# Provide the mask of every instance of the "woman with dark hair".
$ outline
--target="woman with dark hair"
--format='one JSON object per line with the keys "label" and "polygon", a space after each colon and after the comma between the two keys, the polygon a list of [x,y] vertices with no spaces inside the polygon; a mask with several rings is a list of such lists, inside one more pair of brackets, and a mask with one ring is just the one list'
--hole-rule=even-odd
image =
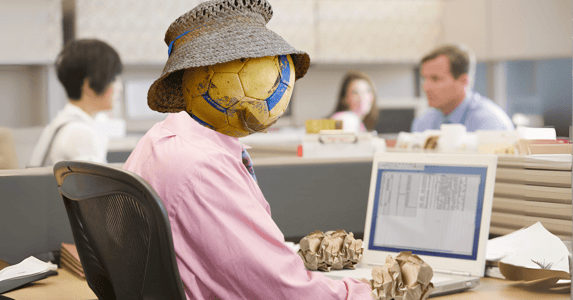
{"label": "woman with dark hair", "polygon": [[378,118],[378,110],[376,106],[376,95],[374,87],[370,78],[365,72],[351,70],[347,72],[343,80],[339,94],[338,101],[335,111],[330,118],[343,121],[343,129],[347,131],[360,132],[375,130]]}
{"label": "woman with dark hair", "polygon": [[108,137],[96,127],[94,117],[99,112],[113,109],[113,101],[123,91],[119,75],[122,70],[122,64],[118,53],[110,46],[104,42],[93,39],[84,39],[70,42],[64,48],[58,56],[55,64],[58,78],[64,87],[68,97],[68,102],[65,106],[44,130],[34,150],[28,166],[33,167],[48,166],[62,160],[83,160],[107,163]]}

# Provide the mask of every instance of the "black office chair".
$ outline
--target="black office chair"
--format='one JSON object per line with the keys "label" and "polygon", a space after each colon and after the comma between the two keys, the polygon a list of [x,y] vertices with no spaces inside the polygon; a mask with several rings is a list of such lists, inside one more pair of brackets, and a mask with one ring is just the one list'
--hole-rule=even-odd
{"label": "black office chair", "polygon": [[54,166],[54,172],[67,212],[72,229],[74,239],[88,284],[99,299],[186,299],[176,260],[168,216],[160,198],[150,185],[139,176],[131,172],[107,165],[87,162],[69,161],[61,161]]}

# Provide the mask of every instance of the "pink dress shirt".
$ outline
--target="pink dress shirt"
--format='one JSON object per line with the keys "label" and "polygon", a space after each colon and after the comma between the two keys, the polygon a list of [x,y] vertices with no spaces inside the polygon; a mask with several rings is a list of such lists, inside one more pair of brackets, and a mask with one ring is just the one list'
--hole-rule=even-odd
{"label": "pink dress shirt", "polygon": [[169,217],[178,266],[188,299],[222,299],[226,300],[247,299],[275,300],[286,299],[292,300],[305,299],[321,300],[332,299],[371,299],[369,285],[353,279],[332,280],[319,273],[305,270],[302,259],[284,243],[284,237],[271,217],[269,205],[258,186],[241,161],[242,146],[237,138],[230,137],[200,125],[185,112],[171,114],[163,121],[157,124],[141,139],[123,167],[138,174],[153,186],[165,205]]}

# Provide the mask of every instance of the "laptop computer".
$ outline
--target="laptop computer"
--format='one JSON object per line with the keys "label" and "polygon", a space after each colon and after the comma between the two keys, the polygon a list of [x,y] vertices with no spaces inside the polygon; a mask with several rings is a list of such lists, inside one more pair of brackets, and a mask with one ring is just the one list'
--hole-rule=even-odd
{"label": "laptop computer", "polygon": [[372,279],[371,272],[373,266],[383,266],[388,255],[395,257],[400,251],[410,251],[421,258],[432,267],[434,274],[432,279],[435,289],[431,296],[454,292],[474,287],[479,284],[479,278],[484,276],[486,243],[489,233],[497,157],[493,155],[387,152],[374,155],[363,242],[364,246],[363,258],[354,270],[334,270],[323,274],[336,280],[345,277]]}

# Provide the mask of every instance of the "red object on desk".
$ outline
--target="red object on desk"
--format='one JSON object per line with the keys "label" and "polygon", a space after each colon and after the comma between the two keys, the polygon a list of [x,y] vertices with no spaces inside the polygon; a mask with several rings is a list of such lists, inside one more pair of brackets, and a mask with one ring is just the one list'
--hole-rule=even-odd
{"label": "red object on desk", "polygon": [[396,140],[386,140],[386,147],[391,148],[395,147],[396,143]]}

